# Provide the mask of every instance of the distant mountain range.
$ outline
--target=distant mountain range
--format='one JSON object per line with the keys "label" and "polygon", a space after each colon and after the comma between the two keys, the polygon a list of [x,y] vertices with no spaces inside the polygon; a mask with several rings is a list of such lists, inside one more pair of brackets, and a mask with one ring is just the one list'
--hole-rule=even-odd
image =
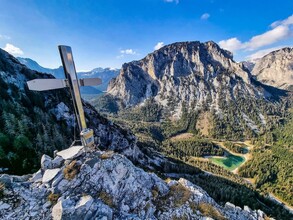
{"label": "distant mountain range", "polygon": [[64,78],[64,71],[62,66],[60,66],[57,68],[52,69],[43,67],[41,66],[35,61],[29,58],[27,58],[17,57],[18,61],[22,64],[23,64],[28,67],[28,68],[39,72],[51,74],[56,78]]}
{"label": "distant mountain range", "polygon": [[[94,96],[100,94],[107,89],[108,84],[110,80],[118,75],[120,70],[119,69],[107,68],[101,68],[99,67],[87,72],[78,72],[78,77],[83,78],[98,77],[102,79],[102,84],[98,86],[92,87],[94,86],[82,87],[80,88],[83,96],[89,95]],[[17,57],[17,58],[20,62],[21,63],[25,65],[30,69],[40,72],[52,74],[55,78],[64,78],[64,74],[63,67],[61,66],[57,68],[53,69],[47,68],[41,66],[35,61],[29,58],[25,58]]]}
{"label": "distant mountain range", "polygon": [[96,87],[102,91],[106,91],[109,83],[111,79],[117,77],[120,71],[120,69],[110,68],[103,68],[99,67],[90,71],[84,72],[79,72],[77,73],[79,77],[83,78],[87,78],[98,77],[102,79],[102,84]]}

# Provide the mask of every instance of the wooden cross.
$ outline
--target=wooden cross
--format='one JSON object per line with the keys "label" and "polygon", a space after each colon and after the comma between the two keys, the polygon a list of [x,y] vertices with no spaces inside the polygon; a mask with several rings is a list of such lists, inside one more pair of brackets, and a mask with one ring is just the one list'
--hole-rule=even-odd
{"label": "wooden cross", "polygon": [[27,82],[28,88],[35,91],[43,91],[64,88],[69,87],[73,102],[74,110],[77,120],[80,132],[81,140],[83,145],[88,147],[94,145],[94,141],[93,130],[87,128],[86,123],[84,112],[81,99],[80,90],[80,86],[92,86],[101,84],[102,80],[99,78],[92,78],[78,79],[77,76],[74,62],[71,47],[62,45],[58,46],[63,66],[66,79],[35,79]]}

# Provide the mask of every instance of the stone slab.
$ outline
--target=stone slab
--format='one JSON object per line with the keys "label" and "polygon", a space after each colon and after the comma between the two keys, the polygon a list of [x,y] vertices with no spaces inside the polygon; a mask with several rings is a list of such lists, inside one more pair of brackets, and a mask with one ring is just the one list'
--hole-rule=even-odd
{"label": "stone slab", "polygon": [[49,182],[59,173],[60,169],[61,168],[56,168],[58,169],[47,169],[44,173],[42,180],[43,183],[47,183]]}
{"label": "stone slab", "polygon": [[73,146],[69,148],[61,151],[57,153],[57,155],[62,157],[64,160],[68,160],[73,159],[81,155],[84,151],[84,147],[82,146]]}

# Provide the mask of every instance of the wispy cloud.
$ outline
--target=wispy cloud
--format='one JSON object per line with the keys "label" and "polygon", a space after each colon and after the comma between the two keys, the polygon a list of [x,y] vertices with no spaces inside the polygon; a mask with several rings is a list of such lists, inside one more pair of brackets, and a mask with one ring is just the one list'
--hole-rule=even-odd
{"label": "wispy cloud", "polygon": [[115,57],[118,59],[120,59],[125,57],[125,55],[140,55],[133,49],[124,49],[119,51],[120,53],[121,54]]}
{"label": "wispy cloud", "polygon": [[270,27],[274,28],[280,25],[286,25],[284,26],[292,25],[293,23],[293,15],[290,16],[287,18],[288,19],[276,21],[271,24]]}
{"label": "wispy cloud", "polygon": [[2,39],[6,40],[10,40],[12,38],[10,37],[9,36],[0,34],[0,41]]}
{"label": "wispy cloud", "polygon": [[16,55],[23,55],[23,51],[19,48],[11,44],[7,43],[5,47],[2,49],[4,50],[11,54]]}
{"label": "wispy cloud", "polygon": [[293,15],[284,20],[278,21],[277,21],[271,24],[270,26],[272,29],[263,33],[259,35],[253,36],[250,40],[246,42],[242,42],[236,38],[236,37],[225,40],[220,41],[219,44],[223,48],[231,51],[234,52],[238,50],[247,50],[252,51],[258,49],[262,47],[267,46],[285,39],[291,36],[293,36]]}
{"label": "wispy cloud", "polygon": [[123,54],[132,55],[136,55],[137,53],[132,49],[127,49],[123,50],[120,50],[120,53]]}
{"label": "wispy cloud", "polygon": [[261,58],[269,53],[273,51],[278,50],[285,47],[288,47],[286,46],[282,45],[284,46],[279,46],[266,49],[260,50],[246,57],[247,60],[254,60],[260,58]]}
{"label": "wispy cloud", "polygon": [[205,13],[201,15],[200,19],[203,20],[207,20],[210,16],[210,14],[209,13]]}
{"label": "wispy cloud", "polygon": [[159,42],[155,45],[154,50],[157,50],[164,46],[164,42]]}
{"label": "wispy cloud", "polygon": [[179,0],[164,0],[164,2],[170,3],[175,2],[177,5],[179,2]]}

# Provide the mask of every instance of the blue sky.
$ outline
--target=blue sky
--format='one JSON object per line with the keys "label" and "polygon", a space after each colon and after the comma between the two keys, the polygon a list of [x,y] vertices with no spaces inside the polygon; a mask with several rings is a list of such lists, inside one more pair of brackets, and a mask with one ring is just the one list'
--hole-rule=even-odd
{"label": "blue sky", "polygon": [[63,44],[72,46],[76,66],[78,70],[88,70],[98,67],[109,67],[120,68],[123,63],[142,58],[155,49],[174,42],[198,40],[204,42],[210,40],[217,42],[223,47],[232,50],[236,61],[258,57],[272,50],[285,46],[293,46],[293,0],[248,0],[244,1],[228,0],[97,0],[0,0],[0,47],[17,56],[32,58],[45,67],[58,67],[61,63],[56,45]]}

